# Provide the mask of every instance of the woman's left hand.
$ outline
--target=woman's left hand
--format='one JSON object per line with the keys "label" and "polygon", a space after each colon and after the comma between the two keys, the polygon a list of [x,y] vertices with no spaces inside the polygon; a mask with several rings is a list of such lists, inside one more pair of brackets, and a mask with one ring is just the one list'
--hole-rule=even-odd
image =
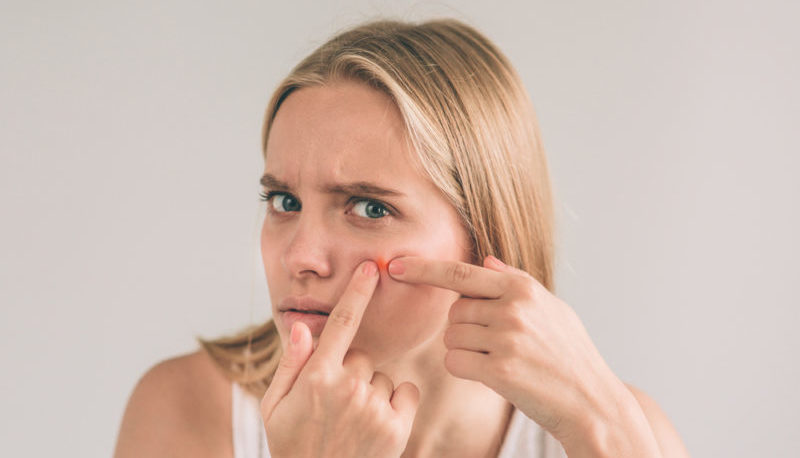
{"label": "woman's left hand", "polygon": [[418,257],[396,257],[389,265],[389,273],[395,279],[403,282],[425,284],[450,289],[462,295],[450,306],[449,324],[443,340],[448,350],[445,360],[446,369],[456,377],[479,381],[491,388],[548,431],[561,442],[567,452],[575,451],[576,455],[592,454],[590,441],[608,442],[609,438],[628,437],[634,432],[651,435],[641,441],[650,453],[655,442],[649,427],[639,424],[646,419],[632,394],[608,366],[594,345],[581,321],[571,307],[548,291],[543,285],[526,272],[507,265],[489,255],[484,261],[484,267],[461,262],[435,260]]}

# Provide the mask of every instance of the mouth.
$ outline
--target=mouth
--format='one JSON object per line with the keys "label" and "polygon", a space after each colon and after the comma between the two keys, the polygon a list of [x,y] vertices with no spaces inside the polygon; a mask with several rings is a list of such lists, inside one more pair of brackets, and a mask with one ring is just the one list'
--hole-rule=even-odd
{"label": "mouth", "polygon": [[285,309],[287,310],[283,310],[283,312],[293,312],[307,314],[316,315],[329,316],[329,313],[324,312],[316,310],[309,310],[289,309]]}
{"label": "mouth", "polygon": [[288,307],[281,311],[279,318],[283,325],[284,329],[290,330],[295,322],[302,322],[307,326],[311,334],[312,338],[320,336],[329,318],[329,312],[315,309],[305,309],[293,307]]}
{"label": "mouth", "polygon": [[328,316],[335,306],[328,303],[320,301],[310,296],[306,295],[307,296],[288,296],[282,299],[279,305],[278,310],[283,313],[290,312],[313,315],[319,315]]}

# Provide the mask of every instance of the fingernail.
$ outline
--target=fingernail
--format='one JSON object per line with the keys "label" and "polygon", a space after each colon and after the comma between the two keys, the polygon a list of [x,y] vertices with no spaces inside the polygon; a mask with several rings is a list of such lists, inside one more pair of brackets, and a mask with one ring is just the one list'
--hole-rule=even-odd
{"label": "fingernail", "polygon": [[506,266],[504,263],[497,258],[492,255],[489,255],[490,261],[494,263],[496,265],[500,267],[502,267]]}
{"label": "fingernail", "polygon": [[389,265],[388,270],[391,274],[398,275],[402,275],[405,271],[405,267],[402,261],[397,260],[393,260]]}
{"label": "fingernail", "polygon": [[299,343],[300,337],[300,332],[299,332],[297,323],[294,323],[291,328],[290,337],[290,341],[292,345]]}
{"label": "fingernail", "polygon": [[376,267],[375,263],[371,261],[365,263],[362,269],[363,273],[368,276],[373,276],[377,270]]}

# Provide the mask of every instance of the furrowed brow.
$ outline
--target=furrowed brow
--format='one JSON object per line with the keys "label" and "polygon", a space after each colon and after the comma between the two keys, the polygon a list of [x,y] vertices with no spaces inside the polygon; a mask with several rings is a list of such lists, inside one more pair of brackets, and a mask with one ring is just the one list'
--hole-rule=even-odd
{"label": "furrowed brow", "polygon": [[351,182],[353,183],[335,184],[327,185],[322,188],[323,192],[335,194],[340,194],[359,195],[366,194],[380,196],[401,197],[405,195],[398,191],[382,187],[373,183],[364,181]]}
{"label": "furrowed brow", "polygon": [[260,178],[260,184],[264,187],[268,189],[281,190],[289,190],[290,186],[286,183],[278,179],[274,175],[266,173]]}
{"label": "furrowed brow", "polygon": [[[333,194],[340,194],[357,195],[366,194],[379,196],[402,197],[406,195],[402,192],[387,188],[382,187],[374,183],[366,181],[357,181],[357,182],[338,184],[329,184],[321,187],[322,192]],[[265,173],[260,180],[261,185],[268,189],[287,191],[292,188],[286,183],[269,173]]]}

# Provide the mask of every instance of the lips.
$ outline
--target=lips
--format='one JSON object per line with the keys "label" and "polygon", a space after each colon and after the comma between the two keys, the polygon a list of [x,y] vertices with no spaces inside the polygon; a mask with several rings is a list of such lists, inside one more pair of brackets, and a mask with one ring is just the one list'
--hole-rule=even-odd
{"label": "lips", "polygon": [[290,296],[280,301],[278,309],[280,313],[279,318],[282,325],[285,330],[290,330],[295,322],[301,322],[305,324],[311,333],[312,337],[320,337],[326,324],[333,305],[328,304],[317,300],[309,296]]}
{"label": "lips", "polygon": [[319,315],[329,315],[334,306],[317,300],[308,296],[289,296],[282,300],[279,305],[279,311],[284,312],[288,311]]}
{"label": "lips", "polygon": [[325,316],[329,316],[329,313],[326,313],[314,310],[309,311],[293,309],[289,309],[286,311],[311,314],[315,314]]}

